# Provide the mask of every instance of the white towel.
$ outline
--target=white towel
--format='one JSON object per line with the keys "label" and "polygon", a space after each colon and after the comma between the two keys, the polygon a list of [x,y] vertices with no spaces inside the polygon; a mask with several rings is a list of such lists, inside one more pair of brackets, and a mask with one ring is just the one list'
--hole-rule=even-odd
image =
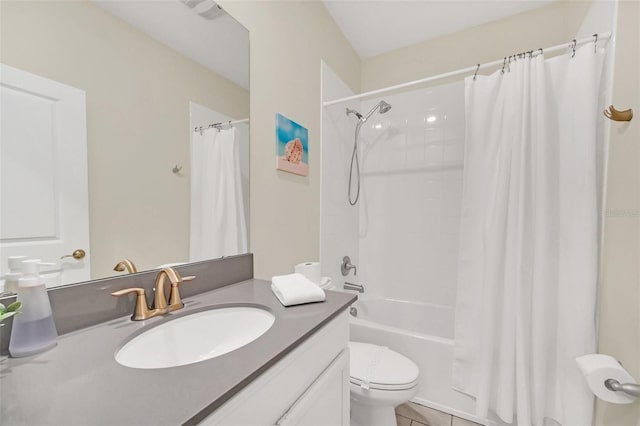
{"label": "white towel", "polygon": [[272,277],[271,289],[278,299],[284,306],[288,306],[316,302],[320,302],[325,300],[325,292],[317,285],[308,279],[303,275],[299,273]]}

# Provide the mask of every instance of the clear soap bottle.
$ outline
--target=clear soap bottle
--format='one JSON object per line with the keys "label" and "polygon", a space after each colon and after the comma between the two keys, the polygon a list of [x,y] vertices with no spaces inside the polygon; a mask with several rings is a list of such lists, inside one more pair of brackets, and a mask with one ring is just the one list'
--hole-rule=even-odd
{"label": "clear soap bottle", "polygon": [[9,351],[12,357],[23,357],[33,355],[49,349],[56,346],[57,332],[53,318],[49,299],[45,284],[39,274],[39,260],[27,260],[22,262],[22,271],[24,275],[18,282],[17,301],[23,302],[20,313],[14,316],[9,347]]}

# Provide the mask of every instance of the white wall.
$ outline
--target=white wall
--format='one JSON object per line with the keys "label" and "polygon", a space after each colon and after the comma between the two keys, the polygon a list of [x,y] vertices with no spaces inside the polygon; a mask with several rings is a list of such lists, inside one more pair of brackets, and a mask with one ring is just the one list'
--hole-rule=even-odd
{"label": "white wall", "polygon": [[[251,147],[251,249],[254,254],[255,277],[269,279],[274,275],[291,272],[294,264],[320,259],[320,161],[321,59],[330,65],[352,90],[358,90],[360,83],[360,60],[321,2],[313,1],[234,1],[226,0],[219,3],[224,8],[250,31]],[[281,113],[309,129],[309,177],[298,176],[275,169],[275,113]]]}
{"label": "white wall", "polygon": [[[374,113],[361,130],[362,156],[362,196],[360,204],[359,243],[361,278],[366,285],[368,295],[449,306],[454,306],[457,281],[457,264],[458,230],[460,217],[464,147],[464,86],[462,82],[448,84],[362,101],[362,111],[367,112],[382,99],[391,104],[393,109],[384,114]],[[429,122],[430,117],[436,121]]]}
{"label": "white wall", "polygon": [[[359,206],[349,206],[347,192],[349,177],[349,168],[353,145],[354,132],[356,121],[355,117],[346,115],[346,108],[360,109],[360,101],[353,101],[335,106],[322,108],[322,141],[321,212],[321,245],[320,260],[322,264],[322,275],[331,277],[335,287],[342,288],[344,281],[356,282],[360,279],[351,272],[346,278],[341,275],[340,267],[343,256],[349,256],[353,264],[360,268],[357,233],[358,227]],[[349,88],[326,63],[322,63],[322,99],[325,101],[354,95]]]}
{"label": "white wall", "polygon": [[[591,1],[560,0],[547,6],[447,35],[366,59],[362,61],[362,74],[361,83],[362,91],[367,91],[446,72],[468,67],[473,64],[490,62],[518,52],[569,42],[581,30],[590,35],[603,29],[600,25],[591,30],[581,27],[586,18],[590,13]],[[605,7],[612,2],[604,0]]]}
{"label": "white wall", "polygon": [[[619,359],[636,380],[640,381],[640,141],[640,28],[640,1],[620,1],[617,21],[616,54],[612,102],[619,109],[633,108],[635,115],[630,123],[611,123],[606,204],[603,268],[599,291],[600,317],[599,352],[609,354]],[[640,401],[626,405],[615,405],[598,401],[596,411],[596,425],[640,426]]]}

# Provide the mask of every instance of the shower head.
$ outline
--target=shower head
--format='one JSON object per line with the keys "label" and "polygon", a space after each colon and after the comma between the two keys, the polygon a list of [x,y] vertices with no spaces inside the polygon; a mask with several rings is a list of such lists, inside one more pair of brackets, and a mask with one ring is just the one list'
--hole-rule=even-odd
{"label": "shower head", "polygon": [[353,114],[359,119],[359,124],[364,124],[378,108],[381,115],[389,111],[393,107],[383,100],[377,104],[364,116],[357,111],[346,107],[346,115]]}
{"label": "shower head", "polygon": [[379,103],[380,109],[380,113],[383,114],[389,111],[392,107],[391,105],[384,101],[382,101]]}
{"label": "shower head", "polygon": [[383,114],[387,112],[391,109],[391,105],[386,102],[382,100],[371,109],[361,120],[362,123],[366,122],[377,109],[379,109],[380,114]]}

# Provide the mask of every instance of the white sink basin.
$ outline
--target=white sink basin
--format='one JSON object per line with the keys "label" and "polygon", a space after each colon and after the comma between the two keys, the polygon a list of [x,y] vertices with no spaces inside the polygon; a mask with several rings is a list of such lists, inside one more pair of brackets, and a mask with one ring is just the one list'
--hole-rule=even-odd
{"label": "white sink basin", "polygon": [[200,362],[225,354],[249,344],[267,331],[273,324],[275,319],[273,315],[265,310],[253,307],[227,307],[198,312],[169,321],[146,331],[125,344],[115,355],[116,361],[125,366],[142,369],[155,369],[179,366]]}

